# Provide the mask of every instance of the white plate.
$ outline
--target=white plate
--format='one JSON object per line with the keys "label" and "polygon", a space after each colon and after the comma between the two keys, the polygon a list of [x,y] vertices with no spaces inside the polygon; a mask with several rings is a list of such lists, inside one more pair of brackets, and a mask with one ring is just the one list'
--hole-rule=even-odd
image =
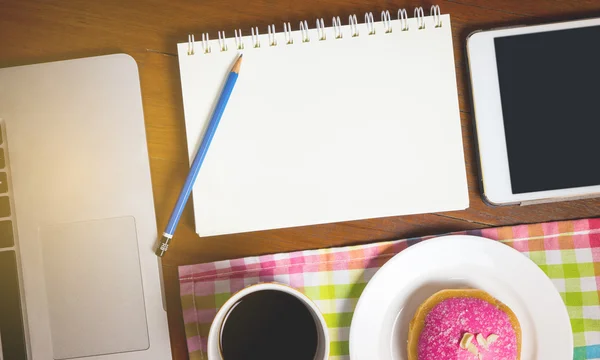
{"label": "white plate", "polygon": [[557,290],[543,271],[525,256],[507,245],[491,240],[473,236],[457,235],[427,240],[406,249],[388,261],[369,282],[359,300],[352,321],[350,335],[350,359],[355,360],[407,360],[408,324],[421,303],[437,291],[450,288],[477,288],[488,292],[511,308],[519,320],[522,330],[522,343],[521,360],[538,359],[571,360],[573,356],[573,340],[570,322],[565,306]]}

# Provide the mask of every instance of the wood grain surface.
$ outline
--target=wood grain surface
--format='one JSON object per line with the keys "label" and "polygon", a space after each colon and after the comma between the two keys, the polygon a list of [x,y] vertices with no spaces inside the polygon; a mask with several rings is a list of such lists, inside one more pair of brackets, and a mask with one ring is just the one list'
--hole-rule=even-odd
{"label": "wood grain surface", "polygon": [[174,359],[187,359],[187,352],[178,293],[177,270],[178,265],[277,252],[355,244],[492,226],[600,216],[600,200],[586,200],[520,207],[490,207],[481,201],[472,130],[472,119],[464,57],[465,38],[473,30],[498,26],[528,24],[600,16],[600,0],[503,0],[489,1],[467,0],[406,1],[398,0],[254,0],[115,1],[0,0],[0,67],[12,66],[121,52],[131,54],[138,63],[141,81],[158,230],[162,232],[188,170],[188,162],[176,43],[187,41],[187,35],[208,32],[214,39],[220,29],[231,35],[234,28],[248,30],[254,25],[265,31],[268,24],[280,24],[285,20],[297,25],[300,20],[330,19],[335,15],[345,19],[350,15],[373,11],[378,21],[380,10],[412,9],[417,6],[428,8],[433,3],[440,5],[443,13],[451,13],[464,143],[469,183],[471,207],[464,211],[377,219],[214,237],[199,238],[194,231],[192,205],[188,204],[170,249],[163,261],[172,349]]}

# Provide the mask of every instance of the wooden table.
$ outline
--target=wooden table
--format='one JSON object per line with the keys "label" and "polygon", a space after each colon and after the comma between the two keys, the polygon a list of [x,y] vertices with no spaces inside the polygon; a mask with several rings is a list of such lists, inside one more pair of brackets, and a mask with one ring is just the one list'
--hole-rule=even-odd
{"label": "wooden table", "polygon": [[[255,0],[117,1],[113,0],[93,1],[86,0],[50,1],[0,0],[0,67],[122,52],[132,55],[139,64],[157,220],[160,232],[164,227],[188,170],[188,161],[176,44],[187,40],[187,34],[207,32],[214,38],[218,30],[226,30],[230,36],[234,28],[247,29],[254,25],[265,31],[268,24],[288,21],[294,24],[306,19],[311,23],[318,16],[329,20],[335,15],[345,19],[351,14],[378,13],[382,10],[412,9],[417,6],[428,6],[432,3],[423,1],[345,0]],[[200,238],[194,232],[192,207],[188,205],[175,236],[173,244],[163,261],[172,349],[175,360],[188,358],[178,293],[177,266],[181,265],[276,252],[354,244],[502,225],[600,216],[600,200],[587,200],[521,207],[516,206],[493,208],[482,203],[477,177],[464,51],[464,39],[472,30],[496,26],[538,23],[551,21],[600,16],[600,1],[586,0],[504,0],[488,1],[466,0],[436,0],[444,13],[451,13],[459,89],[461,115],[470,193],[471,207],[465,211],[377,219],[216,237]]]}

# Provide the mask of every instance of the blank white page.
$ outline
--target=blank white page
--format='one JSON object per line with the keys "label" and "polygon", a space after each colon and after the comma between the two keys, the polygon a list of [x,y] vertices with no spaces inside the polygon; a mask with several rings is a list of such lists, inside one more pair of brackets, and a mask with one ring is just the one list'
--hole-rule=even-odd
{"label": "blank white page", "polygon": [[[276,33],[277,46],[269,46],[269,35],[260,35],[260,48],[254,48],[251,36],[242,37],[245,49],[240,74],[194,187],[193,194],[196,228],[199,235],[205,236],[370,218],[465,209],[469,204],[458,103],[450,20],[449,15],[441,15],[442,26],[436,29],[434,17],[424,17],[425,29],[418,29],[417,19],[408,19],[409,30],[403,31],[399,20],[391,20],[392,32],[386,34],[383,22],[374,22],[376,34],[369,36],[366,24],[358,24],[359,36],[353,37],[349,25],[341,26],[342,38],[334,38],[334,28],[325,28],[326,40],[319,41],[317,29],[309,29],[310,42],[302,42],[301,31],[292,31],[293,44],[286,44],[285,33]],[[202,41],[193,42],[194,55],[188,55],[190,44],[181,42],[178,46],[189,154],[193,159],[231,66],[240,52],[233,37],[225,40],[228,50],[221,52],[219,40],[210,40],[211,53],[204,53]]]}

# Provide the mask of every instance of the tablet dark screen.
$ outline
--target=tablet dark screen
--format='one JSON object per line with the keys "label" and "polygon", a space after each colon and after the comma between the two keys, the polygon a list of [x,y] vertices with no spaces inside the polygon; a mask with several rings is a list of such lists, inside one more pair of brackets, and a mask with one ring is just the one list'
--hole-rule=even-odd
{"label": "tablet dark screen", "polygon": [[531,192],[596,185],[600,185],[600,26],[495,38],[495,45],[511,183],[513,193],[517,194]]}

